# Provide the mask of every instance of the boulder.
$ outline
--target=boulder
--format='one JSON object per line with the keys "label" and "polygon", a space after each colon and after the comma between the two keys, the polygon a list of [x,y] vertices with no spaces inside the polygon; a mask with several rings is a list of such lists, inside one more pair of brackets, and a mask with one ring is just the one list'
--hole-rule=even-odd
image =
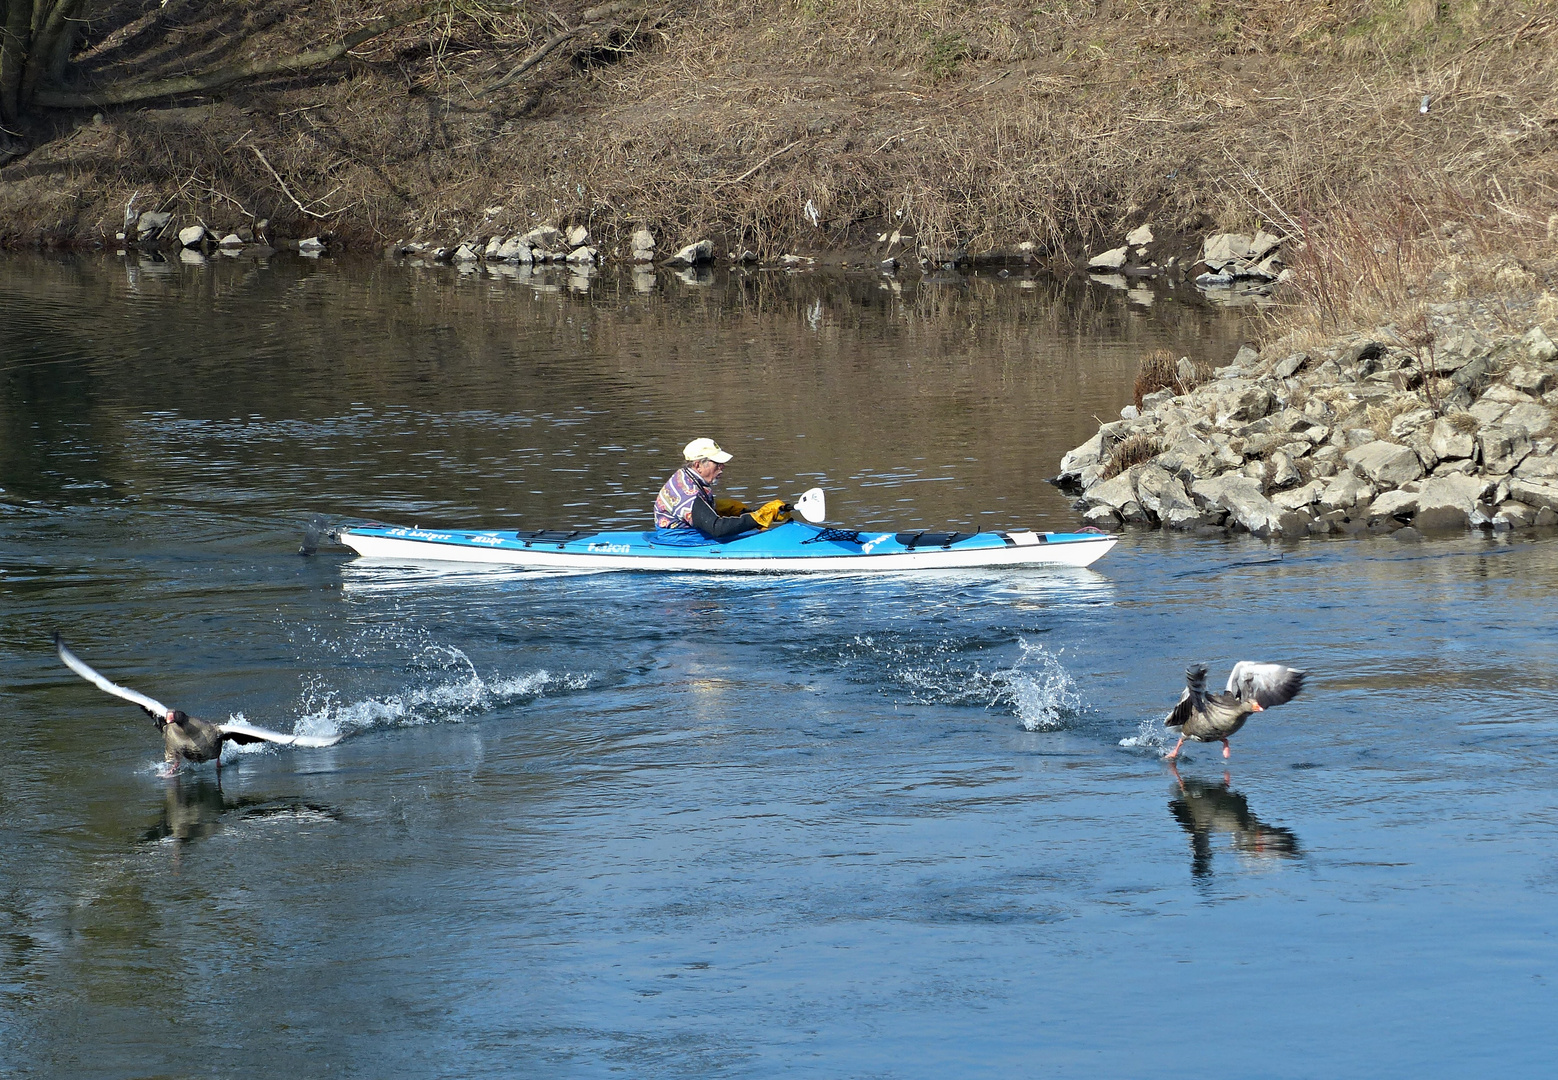
{"label": "boulder", "polygon": [[1317,503],[1323,513],[1338,510],[1346,510],[1373,499],[1376,491],[1375,487],[1366,480],[1351,471],[1339,473],[1327,486]]}
{"label": "boulder", "polygon": [[1417,514],[1413,524],[1420,529],[1442,529],[1465,528],[1482,500],[1491,492],[1493,485],[1484,479],[1464,474],[1453,474],[1425,479],[1417,495]]}
{"label": "boulder", "polygon": [[641,228],[634,231],[631,237],[630,244],[633,260],[637,262],[645,262],[652,261],[656,247],[656,237],[647,229]]}
{"label": "boulder", "polygon": [[529,247],[545,252],[552,252],[563,246],[564,240],[562,232],[554,226],[544,225],[531,230],[520,239]]}
{"label": "boulder", "polygon": [[1471,458],[1475,450],[1475,439],[1473,433],[1463,430],[1448,418],[1440,417],[1433,423],[1428,444],[1436,457],[1441,460]]}
{"label": "boulder", "polygon": [[597,257],[597,252],[595,248],[588,246],[582,246],[570,251],[566,258],[567,262],[573,264],[594,264]]}
{"label": "boulder", "polygon": [[[472,263],[478,261],[479,255],[470,243],[462,243],[454,252],[451,257],[454,263]],[[302,243],[299,250],[303,250]]]}
{"label": "boulder", "polygon": [[1535,523],[1536,509],[1520,501],[1508,500],[1499,505],[1493,519],[1494,529],[1525,528]]}
{"label": "boulder", "polygon": [[1478,439],[1481,447],[1483,467],[1487,474],[1497,476],[1511,473],[1531,451],[1532,447],[1524,428],[1514,425],[1499,424],[1486,426],[1479,432]]}
{"label": "boulder", "polygon": [[1096,484],[1084,492],[1082,499],[1088,506],[1105,505],[1122,512],[1129,504],[1138,502],[1134,486],[1132,474],[1142,467],[1138,467]]}
{"label": "boulder", "polygon": [[1270,487],[1274,489],[1290,488],[1304,479],[1295,464],[1291,447],[1273,451],[1270,460],[1272,470],[1269,480]]}
{"label": "boulder", "polygon": [[1099,505],[1084,511],[1083,518],[1088,525],[1111,530],[1119,526],[1121,522],[1119,514],[1111,507],[1104,505]]}
{"label": "boulder", "polygon": [[148,212],[138,215],[136,233],[138,239],[142,240],[155,238],[172,219],[172,214],[168,212]]}
{"label": "boulder", "polygon": [[230,250],[242,248],[246,242],[234,232],[222,237],[219,243],[219,248]]}
{"label": "boulder", "polygon": [[1534,509],[1549,508],[1558,509],[1558,480],[1546,480],[1524,479],[1516,477],[1509,482],[1509,497]]}
{"label": "boulder", "polygon": [[203,245],[207,239],[209,234],[205,226],[199,224],[195,224],[180,230],[178,234],[178,240],[183,248],[197,248]]}
{"label": "boulder", "polygon": [[567,246],[572,250],[590,245],[590,234],[588,228],[583,225],[575,225],[568,229],[565,238]]}
{"label": "boulder", "polygon": [[1558,345],[1551,341],[1542,326],[1533,326],[1521,340],[1529,356],[1539,363],[1549,363],[1558,358]]}
{"label": "boulder", "polygon": [[496,253],[496,257],[507,262],[524,265],[529,265],[532,261],[531,247],[519,236],[513,236],[502,242]]}
{"label": "boulder", "polygon": [[1086,442],[1065,454],[1060,463],[1060,472],[1055,481],[1061,484],[1073,482],[1079,479],[1084,469],[1099,464],[1103,454],[1102,444],[1103,436],[1101,430]]}
{"label": "boulder", "polygon": [[301,254],[310,255],[318,255],[326,249],[326,243],[317,236],[301,239],[298,244],[298,250]]}
{"label": "boulder", "polygon": [[1419,505],[1417,493],[1398,490],[1383,492],[1366,509],[1360,512],[1358,516],[1373,519],[1402,516],[1409,517],[1417,511]]}
{"label": "boulder", "polygon": [[1524,428],[1529,436],[1536,437],[1546,432],[1553,426],[1553,415],[1544,404],[1533,401],[1512,405],[1502,418],[1501,422],[1508,426],[1518,426]]}
{"label": "boulder", "polygon": [[1216,271],[1237,260],[1243,260],[1248,256],[1252,238],[1248,235],[1232,233],[1223,233],[1210,236],[1204,241],[1201,260]]}
{"label": "boulder", "polygon": [[1135,484],[1138,500],[1144,508],[1164,526],[1176,529],[1192,529],[1208,522],[1195,504],[1179,478],[1156,464],[1148,463],[1136,475]]}
{"label": "boulder", "polygon": [[677,253],[666,260],[667,264],[673,266],[694,266],[710,262],[713,258],[713,246],[711,241],[701,240],[680,249]]}
{"label": "boulder", "polygon": [[1290,355],[1277,363],[1272,370],[1272,374],[1279,379],[1286,379],[1295,375],[1304,365],[1308,359],[1307,353],[1298,352]]}
{"label": "boulder", "polygon": [[1116,270],[1120,268],[1127,262],[1129,253],[1128,247],[1119,247],[1094,256],[1088,261],[1088,270]]}
{"label": "boulder", "polygon": [[1128,247],[1140,247],[1150,244],[1154,241],[1154,235],[1150,224],[1144,224],[1126,234],[1125,242]]}
{"label": "boulder", "polygon": [[1509,369],[1504,378],[1511,388],[1529,395],[1540,396],[1554,385],[1554,372],[1539,364],[1517,364]]}
{"label": "boulder", "polygon": [[1376,484],[1384,488],[1393,488],[1422,476],[1424,472],[1422,463],[1414,452],[1408,447],[1382,440],[1376,440],[1345,453],[1345,459],[1350,467],[1366,476]]}
{"label": "boulder", "polygon": [[1533,454],[1524,458],[1514,471],[1515,475],[1524,479],[1558,479],[1558,454]]}
{"label": "boulder", "polygon": [[1314,480],[1307,484],[1290,490],[1277,492],[1270,497],[1273,504],[1281,510],[1292,510],[1318,503],[1326,489],[1326,484],[1321,480]]}
{"label": "boulder", "polygon": [[1271,408],[1272,400],[1269,391],[1258,385],[1247,384],[1229,389],[1217,398],[1214,405],[1217,426],[1223,426],[1232,421],[1251,421],[1265,416]]}
{"label": "boulder", "polygon": [[1265,538],[1280,532],[1280,511],[1262,493],[1260,484],[1251,478],[1235,474],[1226,474],[1209,479],[1196,481],[1191,487],[1191,495],[1197,506],[1207,510],[1226,511],[1230,519],[1257,536]]}
{"label": "boulder", "polygon": [[491,260],[498,258],[498,254],[504,243],[504,239],[500,236],[494,235],[488,239],[483,249],[483,255],[484,259]]}

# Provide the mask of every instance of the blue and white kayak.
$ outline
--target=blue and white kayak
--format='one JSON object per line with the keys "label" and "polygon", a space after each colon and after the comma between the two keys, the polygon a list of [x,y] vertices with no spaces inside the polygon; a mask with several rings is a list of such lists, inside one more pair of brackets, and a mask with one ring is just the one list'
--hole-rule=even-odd
{"label": "blue and white kayak", "polygon": [[983,532],[883,532],[830,528],[795,521],[723,541],[666,542],[657,532],[439,530],[372,524],[343,529],[336,535],[341,543],[367,558],[491,564],[573,572],[631,570],[721,573],[847,571],[874,573],[939,568],[975,568],[1032,565],[1088,566],[1113,548],[1118,537],[1101,533],[1063,533],[1016,530]]}

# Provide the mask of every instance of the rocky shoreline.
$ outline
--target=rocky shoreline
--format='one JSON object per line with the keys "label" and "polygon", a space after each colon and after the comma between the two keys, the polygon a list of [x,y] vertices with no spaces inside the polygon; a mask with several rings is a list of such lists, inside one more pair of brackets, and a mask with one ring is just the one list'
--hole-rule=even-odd
{"label": "rocky shoreline", "polygon": [[1136,525],[1212,534],[1239,529],[1261,537],[1398,532],[1403,540],[1431,530],[1487,529],[1497,532],[1558,524],[1558,348],[1546,332],[1558,315],[1558,298],[1548,293],[1517,311],[1467,300],[1427,306],[1426,326],[1410,333],[1388,326],[1309,349],[1295,348],[1290,337],[1257,350],[1246,345],[1227,366],[1208,373],[1183,357],[1173,368],[1172,384],[1150,393],[1062,459],[1057,484],[1077,497],[1073,504],[1091,525],[1107,528]]}

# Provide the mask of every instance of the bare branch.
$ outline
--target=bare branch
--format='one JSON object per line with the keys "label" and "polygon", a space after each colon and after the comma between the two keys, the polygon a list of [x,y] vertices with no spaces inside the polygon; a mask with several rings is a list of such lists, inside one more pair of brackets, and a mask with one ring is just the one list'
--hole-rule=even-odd
{"label": "bare branch", "polygon": [[595,23],[603,21],[633,7],[633,0],[600,5],[582,12],[580,24],[570,29],[565,29],[555,34],[544,43],[525,57],[520,63],[501,78],[480,88],[477,93],[490,94],[511,84],[537,65],[558,47]]}

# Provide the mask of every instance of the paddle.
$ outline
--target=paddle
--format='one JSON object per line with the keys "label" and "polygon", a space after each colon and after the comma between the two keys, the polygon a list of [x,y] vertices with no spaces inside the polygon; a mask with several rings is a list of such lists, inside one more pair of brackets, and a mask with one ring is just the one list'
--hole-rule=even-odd
{"label": "paddle", "polygon": [[813,487],[805,492],[792,504],[795,511],[806,521],[815,524],[822,522],[826,518],[825,495],[821,487]]}

